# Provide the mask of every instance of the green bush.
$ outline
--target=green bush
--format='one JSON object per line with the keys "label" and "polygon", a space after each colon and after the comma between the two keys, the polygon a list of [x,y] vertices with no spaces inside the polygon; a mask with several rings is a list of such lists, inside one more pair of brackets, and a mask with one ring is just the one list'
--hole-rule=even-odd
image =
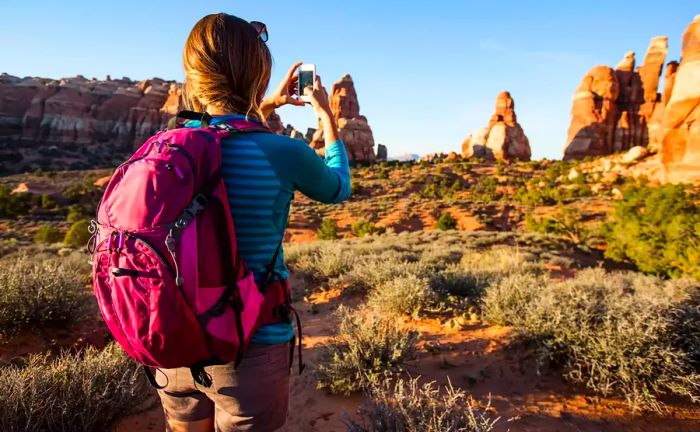
{"label": "green bush", "polygon": [[362,417],[361,421],[350,419],[347,423],[347,432],[491,432],[499,419],[493,419],[485,413],[491,407],[487,406],[483,409],[474,408],[475,401],[461,389],[455,389],[450,383],[442,392],[432,381],[419,386],[418,379],[403,380],[398,379],[393,382],[385,381],[371,387],[369,394],[369,401],[360,407],[359,413]]}
{"label": "green bush", "polygon": [[474,201],[486,203],[497,201],[502,197],[502,194],[498,192],[498,183],[495,177],[489,176],[481,176],[476,179],[476,181],[470,188],[470,196]]}
{"label": "green bush", "polygon": [[26,214],[28,213],[32,206],[32,195],[28,193],[17,193],[13,194],[10,189],[0,185],[0,217],[4,217],[8,218]]}
{"label": "green bush", "polygon": [[7,432],[88,432],[109,430],[116,420],[126,415],[149,395],[149,386],[139,366],[128,358],[114,343],[100,351],[94,348],[88,348],[78,354],[64,353],[56,357],[48,353],[30,356],[24,364],[0,367],[0,385],[3,390],[0,394],[0,430]]}
{"label": "green bush", "polygon": [[84,211],[80,205],[73,204],[68,207],[68,211],[66,217],[66,221],[70,223],[74,223],[87,218]]}
{"label": "green bush", "polygon": [[378,234],[382,234],[385,232],[385,228],[379,227],[372,223],[363,219],[354,222],[351,228],[353,234],[357,237],[363,237],[366,235]]}
{"label": "green bush", "polygon": [[66,234],[63,240],[64,244],[68,246],[78,247],[79,248],[84,247],[87,243],[91,236],[88,230],[89,226],[89,222],[85,219],[82,219],[72,224],[72,225]]}
{"label": "green bush", "polygon": [[436,228],[442,230],[454,230],[457,226],[457,221],[450,214],[445,212],[441,214],[436,223]]}
{"label": "green bush", "polygon": [[581,244],[589,237],[590,233],[582,221],[583,216],[579,210],[567,207],[561,207],[556,214],[551,217],[545,217],[537,219],[529,213],[525,216],[525,229],[531,232],[535,232],[543,234],[551,234],[563,237],[575,244]]}
{"label": "green bush", "polygon": [[59,242],[63,237],[62,233],[56,228],[51,224],[47,223],[41,225],[37,230],[34,235],[34,243],[45,243],[50,244]]}
{"label": "green bush", "polygon": [[89,269],[86,264],[82,269],[76,261],[69,258],[48,258],[21,254],[6,257],[0,260],[0,334],[13,334],[23,329],[50,326],[60,326],[83,319],[87,316],[86,302],[90,294],[86,286],[89,281]]}
{"label": "green bush", "polygon": [[551,205],[561,201],[560,188],[555,185],[548,185],[550,184],[541,185],[533,181],[520,187],[515,192],[514,199],[522,204],[530,206]]}
{"label": "green bush", "polygon": [[518,333],[537,344],[543,359],[564,367],[565,377],[570,381],[584,384],[593,391],[605,396],[618,394],[624,396],[631,409],[646,409],[661,411],[663,405],[659,398],[670,394],[686,397],[696,402],[700,401],[700,326],[697,319],[700,315],[700,287],[697,283],[669,281],[633,273],[607,273],[600,269],[580,271],[574,279],[557,282],[528,274],[514,274],[489,287],[483,300],[483,317],[492,324],[513,325]]}
{"label": "green bush", "polygon": [[327,218],[323,219],[317,231],[317,235],[319,239],[324,240],[333,240],[338,238],[337,229],[337,225],[335,221],[331,219]]}
{"label": "green bush", "polygon": [[393,316],[382,316],[367,310],[352,310],[342,306],[335,312],[339,321],[338,334],[329,342],[321,346],[316,374],[318,388],[327,388],[331,393],[347,395],[362,390],[403,369],[404,362],[415,355],[416,333],[405,329]]}
{"label": "green bush", "polygon": [[57,204],[55,200],[51,195],[45,193],[41,195],[40,200],[40,204],[41,208],[46,209],[51,209],[55,208]]}
{"label": "green bush", "polygon": [[700,207],[697,203],[699,197],[691,195],[683,185],[668,185],[653,187],[643,184],[637,184],[623,188],[623,200],[615,203],[611,220],[603,226],[603,235],[607,241],[606,256],[619,261],[629,260],[645,273],[674,277],[682,275],[689,275],[700,279]]}

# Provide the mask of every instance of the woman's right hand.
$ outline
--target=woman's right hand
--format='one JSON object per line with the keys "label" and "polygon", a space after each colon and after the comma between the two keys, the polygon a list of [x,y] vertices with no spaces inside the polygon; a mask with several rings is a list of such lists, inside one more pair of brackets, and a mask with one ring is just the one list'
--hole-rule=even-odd
{"label": "woman's right hand", "polygon": [[308,87],[304,89],[304,95],[309,97],[311,104],[320,120],[323,129],[325,145],[329,146],[334,142],[339,140],[339,134],[334,116],[329,103],[329,99],[326,91],[321,82],[321,78],[317,75],[316,75],[313,88]]}
{"label": "woman's right hand", "polygon": [[304,90],[304,95],[308,97],[313,108],[319,118],[323,119],[324,116],[334,117],[330,107],[328,95],[325,89],[322,85],[320,76],[316,75],[313,87],[306,87]]}

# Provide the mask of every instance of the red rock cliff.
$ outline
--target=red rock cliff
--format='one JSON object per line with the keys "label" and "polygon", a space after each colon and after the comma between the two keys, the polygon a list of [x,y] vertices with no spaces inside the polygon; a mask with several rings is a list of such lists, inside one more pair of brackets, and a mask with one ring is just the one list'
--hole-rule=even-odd
{"label": "red rock cliff", "polygon": [[[18,166],[32,167],[27,158],[36,160],[37,153],[47,152],[68,157],[73,162],[67,166],[53,166],[53,168],[84,168],[100,164],[96,160],[108,161],[102,157],[109,153],[125,155],[159,129],[163,128],[169,117],[176,113],[179,108],[180,87],[177,83],[156,78],[137,82],[125,78],[113,80],[108,77],[104,80],[88,79],[82,76],[57,80],[30,77],[20,78],[3,73],[0,77],[0,152],[4,159],[20,162]],[[92,146],[101,146],[99,153]],[[32,153],[25,150],[29,148],[36,149]]]}
{"label": "red rock cliff", "polygon": [[657,111],[661,110],[661,95],[657,92],[660,76],[666,57],[668,46],[668,39],[664,35],[652,38],[644,60],[644,64],[635,69],[635,52],[628,52],[614,69],[606,66],[596,66],[586,74],[574,95],[571,114],[572,118],[568,133],[564,155],[564,159],[581,159],[587,156],[600,156],[628,150],[636,146],[647,147],[650,143],[650,131],[649,124]]}
{"label": "red rock cliff", "polygon": [[661,123],[662,134],[661,147],[661,158],[666,170],[667,180],[672,182],[687,181],[700,181],[700,15],[698,15],[686,30],[683,36],[682,42],[681,61],[676,71],[672,75],[672,85]]}

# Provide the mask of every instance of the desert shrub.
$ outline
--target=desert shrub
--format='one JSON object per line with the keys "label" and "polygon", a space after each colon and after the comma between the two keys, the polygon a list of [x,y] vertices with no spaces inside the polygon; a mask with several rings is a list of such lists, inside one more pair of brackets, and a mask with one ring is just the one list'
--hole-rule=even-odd
{"label": "desert shrub", "polygon": [[579,210],[567,207],[561,207],[553,216],[537,219],[529,213],[525,216],[525,229],[531,232],[535,232],[543,234],[551,234],[563,237],[575,244],[581,244],[589,237],[590,233],[582,221],[583,216]]}
{"label": "desert shrub", "polygon": [[40,200],[40,204],[41,208],[46,209],[51,209],[55,208],[57,204],[54,198],[54,197],[49,194],[45,193],[41,195]]}
{"label": "desert shrub", "polygon": [[343,277],[343,281],[351,287],[357,290],[369,290],[393,279],[404,276],[426,274],[427,270],[425,265],[417,261],[413,255],[389,250],[363,256],[358,258],[355,263]]}
{"label": "desert shrub", "polygon": [[35,243],[47,243],[47,244],[59,242],[62,240],[63,236],[61,232],[53,225],[49,223],[45,223],[40,226],[35,233],[33,238]]}
{"label": "desert shrub", "polygon": [[26,328],[62,325],[85,318],[88,293],[86,288],[88,268],[80,268],[75,261],[67,258],[47,258],[22,254],[5,257],[0,261],[0,334],[11,334]]}
{"label": "desert shrub", "polygon": [[148,385],[139,366],[129,359],[114,343],[100,351],[94,348],[88,348],[78,354],[64,353],[55,358],[48,354],[31,355],[24,364],[0,367],[0,385],[4,389],[0,394],[0,430],[7,432],[63,432],[67,431],[86,432],[109,430],[112,424],[142,402],[149,394]]}
{"label": "desert shrub", "polygon": [[428,279],[410,274],[391,279],[377,286],[371,290],[367,300],[368,305],[382,315],[393,315],[407,314],[415,318],[417,318],[436,304],[437,300],[435,292],[432,289]]}
{"label": "desert shrub", "polygon": [[354,222],[351,228],[353,234],[357,237],[364,237],[365,235],[378,234],[383,234],[386,230],[382,227],[378,227],[374,224],[370,222],[363,219]]}
{"label": "desert shrub", "polygon": [[517,247],[500,246],[484,250],[466,249],[462,255],[460,262],[460,267],[464,270],[469,272],[479,279],[484,281],[483,284],[487,285],[495,281],[514,273],[536,273],[541,271],[541,266],[537,261],[535,256]]}
{"label": "desert shrub", "polygon": [[382,316],[367,310],[352,310],[342,306],[335,312],[339,321],[338,334],[329,342],[321,346],[316,374],[318,388],[326,388],[332,393],[346,395],[367,388],[381,379],[403,370],[404,362],[414,356],[417,334],[402,327],[395,316]]}
{"label": "desert shrub", "polygon": [[68,246],[79,247],[84,247],[87,243],[91,235],[88,230],[89,223],[86,219],[82,219],[72,224],[65,236],[63,240],[64,244]]}
{"label": "desert shrub", "polygon": [[623,189],[624,199],[615,203],[611,220],[603,226],[603,234],[607,241],[606,256],[619,261],[629,260],[645,273],[667,276],[689,275],[700,279],[700,206],[695,202],[698,198],[691,195],[683,185],[666,185],[658,187],[650,187],[644,184],[634,184]]}
{"label": "desert shrub", "polygon": [[445,177],[440,177],[440,178],[430,183],[426,184],[423,188],[419,193],[420,197],[431,199],[435,199],[452,198],[455,189],[453,189],[454,183],[450,184],[449,182],[449,178]]}
{"label": "desert shrub", "polygon": [[530,206],[551,205],[561,201],[560,188],[555,185],[543,184],[539,184],[532,180],[531,182],[521,186],[514,192],[514,199],[522,204]]}
{"label": "desert shrub", "polygon": [[[529,273],[514,273],[488,286],[483,297],[482,317],[489,323],[501,325],[514,325],[519,329],[532,328],[535,324],[525,325],[529,317],[527,314],[537,298],[538,290],[547,289],[548,279]],[[539,315],[534,317],[538,319]]]}
{"label": "desert shrub", "polygon": [[489,282],[488,278],[483,277],[477,272],[464,271],[453,267],[436,273],[430,277],[430,285],[437,294],[444,296],[456,296],[465,298],[478,299],[482,294],[484,289]]}
{"label": "desert shrub", "polygon": [[19,215],[23,215],[28,213],[32,206],[32,195],[28,193],[17,193],[13,194],[10,189],[0,185],[0,217],[14,217]]}
{"label": "desert shrub", "polygon": [[619,394],[625,397],[631,408],[661,411],[663,405],[658,398],[670,394],[687,397],[696,402],[700,400],[700,375],[697,370],[700,344],[700,326],[692,320],[678,320],[679,316],[697,313],[700,302],[700,287],[697,283],[666,281],[633,273],[607,273],[600,269],[581,271],[574,279],[558,282],[527,275],[511,275],[487,289],[483,305],[484,318],[493,323],[511,325],[524,337],[536,343],[544,359],[564,367],[564,375],[570,381],[584,384],[590,389],[603,395]]}
{"label": "desert shrub", "polygon": [[349,419],[347,423],[347,432],[485,432],[492,431],[499,418],[493,419],[487,414],[488,406],[483,409],[474,408],[475,403],[471,397],[460,389],[456,389],[450,384],[442,391],[431,382],[419,386],[418,379],[403,380],[398,379],[393,382],[383,381],[371,388],[369,401],[362,405],[358,413],[364,418],[360,421]]}
{"label": "desert shrub", "polygon": [[85,212],[80,205],[73,204],[69,206],[66,217],[66,221],[70,223],[74,223],[78,221],[86,218]]}
{"label": "desert shrub", "polygon": [[332,243],[324,243],[317,247],[308,249],[306,253],[302,254],[298,257],[292,257],[296,269],[317,279],[324,279],[335,278],[351,269],[353,266],[355,258],[351,250],[347,248],[341,243],[334,242]]}
{"label": "desert shrub", "polygon": [[470,197],[477,202],[489,203],[500,199],[502,195],[498,191],[498,182],[493,176],[481,176],[476,179],[476,181],[470,188]]}
{"label": "desert shrub", "polygon": [[441,214],[436,223],[436,228],[442,230],[451,230],[457,228],[457,221],[450,214],[445,212]]}
{"label": "desert shrub", "polygon": [[324,240],[333,240],[338,238],[337,229],[337,225],[335,221],[328,218],[322,220],[320,225],[317,231],[317,235],[319,239]]}

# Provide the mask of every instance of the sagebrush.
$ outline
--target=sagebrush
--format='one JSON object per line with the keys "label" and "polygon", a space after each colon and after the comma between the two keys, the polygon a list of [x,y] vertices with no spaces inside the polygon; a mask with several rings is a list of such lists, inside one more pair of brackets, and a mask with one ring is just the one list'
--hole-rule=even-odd
{"label": "sagebrush", "polygon": [[84,319],[89,312],[87,301],[90,293],[88,287],[90,270],[86,260],[78,254],[61,258],[53,256],[32,255],[21,253],[1,258],[0,263],[0,334],[13,334],[21,329],[63,325]]}
{"label": "sagebrush", "polygon": [[404,380],[399,378],[395,382],[383,381],[372,387],[369,400],[360,409],[361,420],[349,419],[346,423],[348,432],[485,432],[492,431],[499,418],[491,418],[486,412],[488,406],[483,409],[473,408],[473,399],[463,391],[455,388],[450,384],[442,391],[432,382],[420,385],[417,379]]}
{"label": "sagebrush", "polygon": [[128,358],[114,343],[101,350],[88,348],[78,354],[64,353],[54,358],[50,353],[31,355],[24,364],[0,367],[0,385],[3,390],[0,394],[0,429],[4,432],[91,432],[106,431],[117,419],[122,417],[139,404],[149,395],[149,386],[139,366]]}
{"label": "sagebrush", "polygon": [[623,395],[632,409],[646,409],[659,411],[663,409],[662,397],[671,394],[686,397],[695,402],[700,402],[700,374],[697,369],[700,356],[700,327],[696,321],[700,304],[700,284],[689,281],[668,281],[629,272],[608,273],[600,269],[582,270],[575,278],[558,282],[534,275],[522,274],[513,275],[488,288],[484,298],[484,317],[492,323],[512,325],[521,335],[539,345],[543,358],[564,366],[565,377],[571,381],[582,383],[592,390],[603,395]]}
{"label": "sagebrush", "polygon": [[367,310],[355,310],[340,306],[337,312],[339,323],[337,335],[329,342],[321,346],[316,374],[318,387],[328,389],[331,393],[347,395],[366,388],[384,378],[402,370],[405,362],[414,357],[417,334],[403,327],[394,316],[382,316]]}

